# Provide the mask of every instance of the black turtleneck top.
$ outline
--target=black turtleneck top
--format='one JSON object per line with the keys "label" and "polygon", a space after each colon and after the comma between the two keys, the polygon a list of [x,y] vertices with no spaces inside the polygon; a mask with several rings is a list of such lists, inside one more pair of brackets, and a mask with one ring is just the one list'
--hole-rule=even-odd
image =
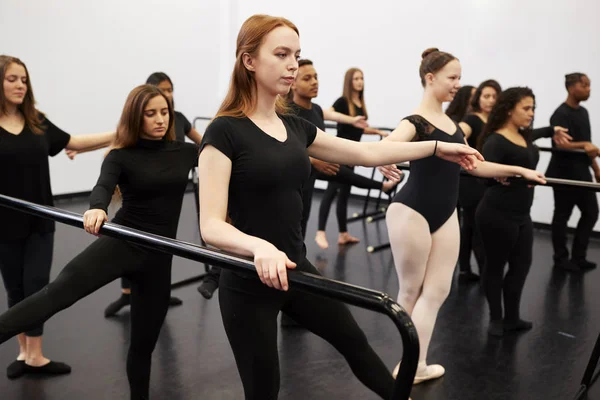
{"label": "black turtleneck top", "polygon": [[187,184],[190,170],[197,164],[199,149],[198,145],[172,141],[140,139],[134,147],[111,150],[103,162],[100,176],[90,198],[90,209],[100,209],[107,210],[116,186],[118,185],[122,196],[122,207],[116,214],[112,221],[122,225],[175,239],[184,194]]}

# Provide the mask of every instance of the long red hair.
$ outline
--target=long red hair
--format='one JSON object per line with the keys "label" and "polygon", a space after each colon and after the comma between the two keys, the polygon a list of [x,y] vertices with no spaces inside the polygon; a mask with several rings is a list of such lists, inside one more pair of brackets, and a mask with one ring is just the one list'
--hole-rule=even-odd
{"label": "long red hair", "polygon": [[[297,27],[290,21],[281,17],[275,17],[263,14],[250,16],[242,25],[238,34],[236,48],[236,59],[228,91],[215,117],[224,116],[229,116],[241,118],[250,114],[255,110],[257,101],[256,97],[257,85],[253,72],[248,70],[244,65],[243,60],[243,55],[247,53],[252,56],[257,56],[261,45],[263,43],[265,36],[278,27],[284,26],[292,29],[299,35]],[[282,114],[287,113],[288,109],[286,98],[279,96],[276,102],[276,112]]]}

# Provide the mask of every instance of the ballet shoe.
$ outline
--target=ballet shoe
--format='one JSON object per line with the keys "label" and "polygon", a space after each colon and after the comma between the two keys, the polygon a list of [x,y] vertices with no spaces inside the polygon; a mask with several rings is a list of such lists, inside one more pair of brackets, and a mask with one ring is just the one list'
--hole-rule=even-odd
{"label": "ballet shoe", "polygon": [[25,361],[21,360],[14,360],[7,368],[7,377],[10,379],[16,379],[20,377],[25,374]]}
{"label": "ballet shoe", "polygon": [[35,366],[25,365],[25,374],[35,374],[56,375],[60,375],[67,374],[71,373],[71,367],[65,363],[59,362],[50,361],[50,362],[42,366]]}
{"label": "ballet shoe", "polygon": [[490,320],[490,322],[488,328],[488,334],[492,336],[499,337],[505,336],[504,335],[504,324],[502,320]]}
{"label": "ballet shoe", "polygon": [[580,268],[580,269],[585,270],[593,269],[597,267],[597,264],[584,259],[572,259],[570,263],[574,264]]}
{"label": "ballet shoe", "polygon": [[326,232],[318,231],[315,238],[315,241],[320,248],[323,249],[327,249],[329,246],[325,233]]}
{"label": "ballet shoe", "polygon": [[206,299],[210,299],[212,298],[214,293],[218,288],[218,283],[219,282],[214,279],[210,279],[206,278],[208,279],[204,279],[202,283],[197,289],[202,296]]}
{"label": "ballet shoe", "polygon": [[505,332],[522,332],[526,331],[531,330],[533,326],[532,322],[519,319],[515,321],[504,320],[503,327]]}
{"label": "ballet shoe", "polygon": [[124,307],[130,305],[130,298],[131,298],[130,294],[122,293],[120,298],[115,301],[107,306],[104,313],[106,319],[113,316],[117,313]]}
{"label": "ballet shoe", "polygon": [[[445,373],[444,367],[438,364],[431,364],[433,365],[428,365],[421,371],[417,370],[417,374],[416,374],[414,379],[413,384],[416,385],[425,381],[430,380],[436,379],[442,377]],[[399,371],[401,362],[399,362],[395,368],[392,374],[393,378],[396,379]]]}
{"label": "ballet shoe", "polygon": [[399,362],[394,369],[392,373],[393,378],[396,379],[399,371],[401,362]]}
{"label": "ballet shoe", "polygon": [[426,381],[436,379],[442,377],[445,373],[444,367],[438,364],[434,364],[430,365],[427,365],[424,369],[420,371],[418,369],[413,384],[416,385]]}
{"label": "ballet shoe", "polygon": [[476,274],[471,271],[464,271],[466,272],[461,271],[458,278],[460,283],[472,283],[477,282],[480,280],[480,276]]}
{"label": "ballet shoe", "polygon": [[171,296],[169,300],[169,306],[178,306],[183,304],[182,300],[181,299],[177,297]]}

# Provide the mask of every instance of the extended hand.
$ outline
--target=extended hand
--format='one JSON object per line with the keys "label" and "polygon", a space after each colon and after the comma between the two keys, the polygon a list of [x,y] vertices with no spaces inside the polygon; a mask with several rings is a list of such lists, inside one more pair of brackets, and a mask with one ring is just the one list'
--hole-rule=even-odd
{"label": "extended hand", "polygon": [[562,144],[566,144],[571,141],[572,141],[573,138],[568,134],[568,129],[567,129],[563,127],[557,126],[555,127],[554,128],[554,132],[553,139],[555,143],[560,145]]}
{"label": "extended hand", "polygon": [[533,181],[542,184],[546,184],[546,180],[544,174],[540,172],[533,170],[529,169],[525,169],[522,176],[526,179],[530,181]]}
{"label": "extended hand", "polygon": [[369,126],[364,116],[355,116],[357,117],[353,117],[353,120],[352,125],[357,128],[364,129],[368,127]]}
{"label": "extended hand", "polygon": [[311,163],[316,170],[324,174],[329,176],[333,176],[335,175],[339,172],[340,166],[339,164],[335,164],[316,159],[312,158],[311,159]]}
{"label": "extended hand", "polygon": [[398,168],[395,164],[390,164],[392,165],[381,166],[377,167],[378,171],[385,177],[390,180],[394,181],[398,181],[401,179],[403,172],[400,170]]}
{"label": "extended hand", "polygon": [[459,164],[463,168],[468,171],[475,169],[477,166],[477,161],[484,161],[483,156],[475,149],[469,146],[462,144],[450,143],[438,141],[435,156],[445,160]]}

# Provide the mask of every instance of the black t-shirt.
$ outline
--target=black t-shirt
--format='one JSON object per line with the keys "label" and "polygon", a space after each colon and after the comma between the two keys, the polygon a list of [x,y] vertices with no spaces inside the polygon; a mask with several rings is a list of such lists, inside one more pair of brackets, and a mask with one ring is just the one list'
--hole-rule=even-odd
{"label": "black t-shirt", "polygon": [[192,127],[191,123],[189,121],[181,112],[175,111],[175,126],[176,140],[180,142],[185,142],[185,138],[187,134],[191,131]]}
{"label": "black t-shirt", "polygon": [[[361,137],[364,132],[364,129],[355,127],[349,124],[338,123],[337,128],[338,133],[337,134],[338,137],[343,138],[350,140],[356,141],[360,141]],[[350,115],[349,107],[348,103],[344,97],[340,97],[334,102],[333,106],[334,110],[338,112],[346,115]],[[355,116],[363,116],[364,112],[362,107],[356,107],[355,105],[356,112]]]}
{"label": "black t-shirt", "polygon": [[122,206],[113,219],[115,223],[152,233],[172,238],[176,237],[177,230],[184,192],[187,186],[189,172],[197,162],[199,151],[198,145],[173,141],[140,139],[134,147],[111,150],[104,160],[99,179],[90,196],[90,209],[102,209],[106,212],[117,184],[122,197]]}
{"label": "black t-shirt", "polygon": [[290,102],[290,107],[292,112],[299,117],[304,119],[310,122],[320,129],[324,131],[325,129],[325,123],[322,108],[317,104],[311,102],[312,106],[309,110],[293,102]]}
{"label": "black t-shirt", "polygon": [[[482,202],[512,217],[519,218],[529,217],[534,195],[534,189],[522,183],[514,183],[507,186],[499,183],[493,180],[488,180],[490,186],[485,192]],[[519,166],[530,169],[535,169],[539,160],[539,152],[529,139],[527,142],[527,149],[512,142],[502,135],[493,132],[486,141],[482,149],[482,155],[488,161],[502,164]]]}
{"label": "black t-shirt", "polygon": [[[69,142],[71,136],[58,128],[47,119],[43,119],[44,134],[35,134],[26,125],[20,134],[16,135],[10,133],[0,127],[0,189],[0,193],[42,205],[53,206],[50,178],[48,156],[54,156],[63,150]],[[54,232],[55,228],[54,221],[34,216],[0,206],[0,240],[15,239],[23,239],[34,233],[45,233]]]}
{"label": "black t-shirt", "polygon": [[[552,154],[551,160],[548,167],[547,172],[548,177],[586,181],[592,181],[590,170],[591,162],[590,158],[584,153],[577,153],[557,152]],[[550,121],[552,126],[561,126],[569,129],[569,133],[573,138],[574,142],[591,142],[591,127],[588,112],[585,108],[581,106],[575,109],[563,102],[556,110],[551,117]],[[551,146],[556,147],[554,141]]]}
{"label": "black t-shirt", "polygon": [[300,262],[306,255],[301,228],[302,212],[302,187],[310,175],[310,165],[307,150],[316,137],[316,127],[307,121],[292,115],[279,115],[287,130],[287,138],[285,142],[281,142],[261,130],[248,118],[218,117],[208,126],[203,137],[201,148],[208,144],[213,146],[232,161],[232,168],[229,186],[228,213],[235,227],[246,234],[261,238],[271,243],[286,254],[293,262]]}
{"label": "black t-shirt", "polygon": [[473,148],[477,148],[477,143],[482,132],[484,127],[485,123],[480,117],[474,114],[469,114],[464,118],[463,122],[470,126],[472,131],[470,135],[467,140],[468,144]]}

